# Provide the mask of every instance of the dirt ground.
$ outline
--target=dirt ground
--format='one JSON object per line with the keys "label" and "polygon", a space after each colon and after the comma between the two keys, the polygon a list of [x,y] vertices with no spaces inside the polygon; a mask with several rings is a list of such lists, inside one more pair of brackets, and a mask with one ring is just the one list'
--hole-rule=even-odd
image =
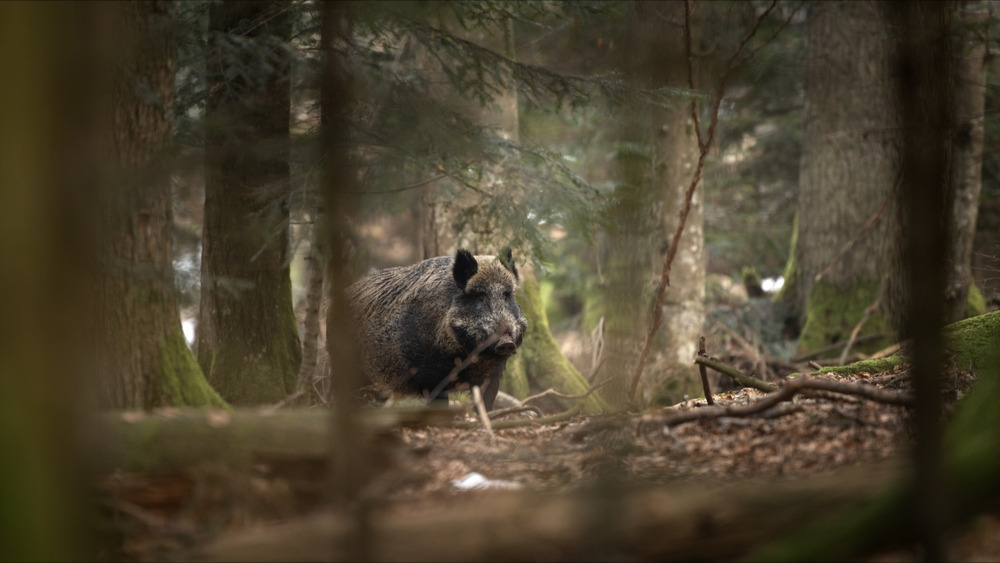
{"label": "dirt ground", "polygon": [[[575,491],[606,479],[633,484],[666,484],[688,479],[803,479],[836,472],[850,466],[906,453],[910,443],[907,408],[846,395],[811,392],[752,416],[726,416],[671,425],[668,416],[704,408],[704,400],[627,416],[577,416],[561,423],[496,430],[492,438],[482,427],[471,429],[437,426],[398,428],[381,436],[364,494],[381,507],[404,507],[418,514],[421,508],[440,506],[469,495],[483,494],[480,489],[513,489],[550,492]],[[181,560],[192,550],[219,537],[288,520],[324,507],[327,469],[323,460],[299,460],[289,463],[263,461],[252,474],[236,473],[222,467],[206,466],[166,475],[115,474],[104,476],[99,486],[108,524],[102,545],[102,560]],[[949,556],[956,561],[1000,561],[1000,519],[987,513],[949,539]],[[889,372],[829,378],[903,392],[910,386],[906,366]],[[955,370],[946,376],[944,395],[950,407],[966,393],[974,378],[969,374]],[[747,406],[765,394],[752,388],[715,395],[717,405]],[[869,556],[870,561],[919,561],[918,550],[906,548]]]}

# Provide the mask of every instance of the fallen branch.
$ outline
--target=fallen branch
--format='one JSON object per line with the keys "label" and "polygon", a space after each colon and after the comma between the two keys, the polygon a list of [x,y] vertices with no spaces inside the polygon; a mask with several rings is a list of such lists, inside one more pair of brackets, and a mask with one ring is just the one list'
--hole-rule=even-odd
{"label": "fallen branch", "polygon": [[[552,424],[565,421],[580,413],[584,407],[584,403],[580,403],[567,410],[556,414],[538,418],[511,420],[494,421],[491,423],[494,430],[506,429],[527,426]],[[463,429],[472,429],[480,427],[480,422],[455,421],[441,424],[440,425]]]}
{"label": "fallen branch", "polygon": [[753,377],[742,374],[740,371],[714,358],[704,356],[700,356],[695,359],[696,363],[709,367],[730,377],[740,385],[744,387],[754,388],[762,391],[768,393],[776,391],[778,387],[774,385]]}
{"label": "fallen branch", "polygon": [[650,426],[673,426],[691,421],[713,419],[723,417],[745,417],[766,411],[783,402],[791,400],[795,395],[807,390],[825,391],[863,397],[881,403],[908,406],[913,403],[913,393],[880,389],[871,385],[836,381],[820,378],[802,376],[787,381],[785,385],[776,391],[747,406],[712,406],[671,413],[664,415],[646,415],[639,421],[639,429]]}

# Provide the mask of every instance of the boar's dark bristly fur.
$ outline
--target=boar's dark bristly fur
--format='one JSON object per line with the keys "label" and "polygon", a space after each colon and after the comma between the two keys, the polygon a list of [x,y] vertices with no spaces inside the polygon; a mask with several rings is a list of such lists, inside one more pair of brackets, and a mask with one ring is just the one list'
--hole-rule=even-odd
{"label": "boar's dark bristly fur", "polygon": [[437,397],[446,400],[448,390],[480,385],[487,409],[492,408],[507,361],[521,343],[527,324],[514,297],[518,282],[518,274],[509,249],[502,251],[500,256],[475,256],[463,248],[453,257],[432,258],[411,266],[385,269],[362,279],[347,289],[358,328],[364,368],[371,396],[383,399],[396,395],[429,396],[456,366],[487,341],[492,340],[458,376],[458,380],[444,387]]}

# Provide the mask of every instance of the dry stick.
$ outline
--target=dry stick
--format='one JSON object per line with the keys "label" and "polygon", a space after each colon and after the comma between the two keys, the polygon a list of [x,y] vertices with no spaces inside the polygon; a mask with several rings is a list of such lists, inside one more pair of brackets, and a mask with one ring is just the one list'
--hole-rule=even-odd
{"label": "dry stick", "polygon": [[861,318],[852,331],[850,337],[841,354],[838,361],[840,365],[844,364],[851,348],[854,344],[860,331],[869,318],[872,313],[880,307],[881,301],[887,285],[888,279],[888,271],[882,277],[875,301],[870,306],[866,307]]}
{"label": "dry stick", "polygon": [[490,438],[491,442],[495,442],[496,437],[491,426],[491,422],[486,410],[482,397],[480,387],[477,385],[472,387],[473,398],[479,414],[480,421],[487,431]]}
{"label": "dry stick", "polygon": [[[846,343],[846,341],[841,341],[815,350],[792,359],[791,362],[794,363],[806,362],[817,358],[828,352],[832,352],[842,348]],[[889,333],[876,333],[857,337],[855,344],[887,337]]]}
{"label": "dry stick", "polygon": [[703,365],[711,368],[730,377],[744,387],[754,388],[767,393],[776,391],[779,387],[756,378],[749,376],[743,374],[734,368],[714,358],[698,356],[694,361],[700,365]]}
{"label": "dry stick", "polygon": [[844,246],[832,260],[823,271],[816,275],[814,279],[814,283],[821,281],[848,252],[853,246],[877,221],[887,206],[891,196],[887,195],[878,208],[869,218],[863,226]]}
{"label": "dry stick", "polygon": [[[704,394],[708,405],[715,405],[708,379],[707,374],[707,368],[705,364],[699,364],[700,375],[701,377]],[[699,341],[698,356],[706,358],[708,357],[706,350],[705,337],[700,335]]]}
{"label": "dry stick", "polygon": [[472,363],[476,362],[479,358],[479,354],[494,343],[499,339],[499,334],[494,334],[482,342],[464,359],[454,367],[447,377],[444,378],[427,397],[425,402],[428,403],[435,399],[447,385],[457,380],[458,374]]}
{"label": "dry stick", "polygon": [[[504,420],[491,422],[493,429],[498,430],[513,428],[518,427],[551,424],[568,420],[577,415],[584,407],[584,403],[580,403],[567,410],[553,415],[532,419]],[[480,422],[473,422],[457,421],[446,425],[446,426],[463,429],[470,429],[479,427]]]}
{"label": "dry stick", "polygon": [[607,378],[593,385],[592,385],[586,393],[580,394],[564,394],[559,392],[552,388],[550,388],[538,394],[527,397],[521,401],[522,405],[534,400],[547,396],[553,395],[560,398],[569,399],[577,399],[584,400],[603,386],[610,382],[611,378]]}
{"label": "dry stick", "polygon": [[733,330],[717,321],[715,324],[725,332],[738,344],[749,353],[753,354],[753,360],[754,364],[765,377],[769,369],[767,366],[767,362],[756,346],[753,345]]}
{"label": "dry stick", "polygon": [[640,421],[640,426],[651,422],[671,426],[691,421],[713,419],[723,417],[745,417],[765,411],[783,402],[791,399],[797,394],[806,390],[820,390],[862,397],[882,403],[905,406],[913,405],[913,394],[909,392],[902,392],[880,389],[871,385],[842,382],[818,378],[800,377],[789,381],[781,388],[750,405],[742,407],[732,406],[715,406],[676,412],[661,417],[649,418]]}
{"label": "dry stick", "polygon": [[[663,265],[661,276],[657,291],[656,305],[653,312],[653,321],[648,332],[637,364],[632,377],[629,394],[630,400],[635,401],[638,384],[656,333],[662,321],[662,311],[666,288],[669,284],[669,277],[671,266],[679,246],[679,240],[682,233],[689,213],[694,192],[701,179],[705,160],[717,126],[719,109],[725,89],[726,80],[733,69],[733,62],[753,35],[755,35],[763,20],[777,5],[773,2],[760,16],[754,26],[733,53],[727,62],[716,88],[710,122],[706,137],[702,138],[698,116],[697,100],[692,98],[691,107],[699,148],[699,155],[693,176],[685,195],[684,204]],[[690,89],[694,89],[692,65],[690,13],[691,1],[687,0],[685,4],[684,32],[688,71],[688,82]]]}

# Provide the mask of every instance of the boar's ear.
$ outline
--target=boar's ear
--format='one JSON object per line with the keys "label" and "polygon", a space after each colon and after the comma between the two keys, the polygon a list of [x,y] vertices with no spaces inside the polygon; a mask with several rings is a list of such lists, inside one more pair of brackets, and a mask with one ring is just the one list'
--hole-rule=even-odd
{"label": "boar's ear", "polygon": [[478,264],[474,256],[467,249],[459,249],[456,254],[453,269],[453,276],[456,283],[460,289],[464,291],[470,278],[474,276],[478,270]]}
{"label": "boar's ear", "polygon": [[514,275],[516,281],[519,279],[519,275],[513,260],[512,251],[509,246],[505,246],[500,251],[498,258],[502,265]]}

